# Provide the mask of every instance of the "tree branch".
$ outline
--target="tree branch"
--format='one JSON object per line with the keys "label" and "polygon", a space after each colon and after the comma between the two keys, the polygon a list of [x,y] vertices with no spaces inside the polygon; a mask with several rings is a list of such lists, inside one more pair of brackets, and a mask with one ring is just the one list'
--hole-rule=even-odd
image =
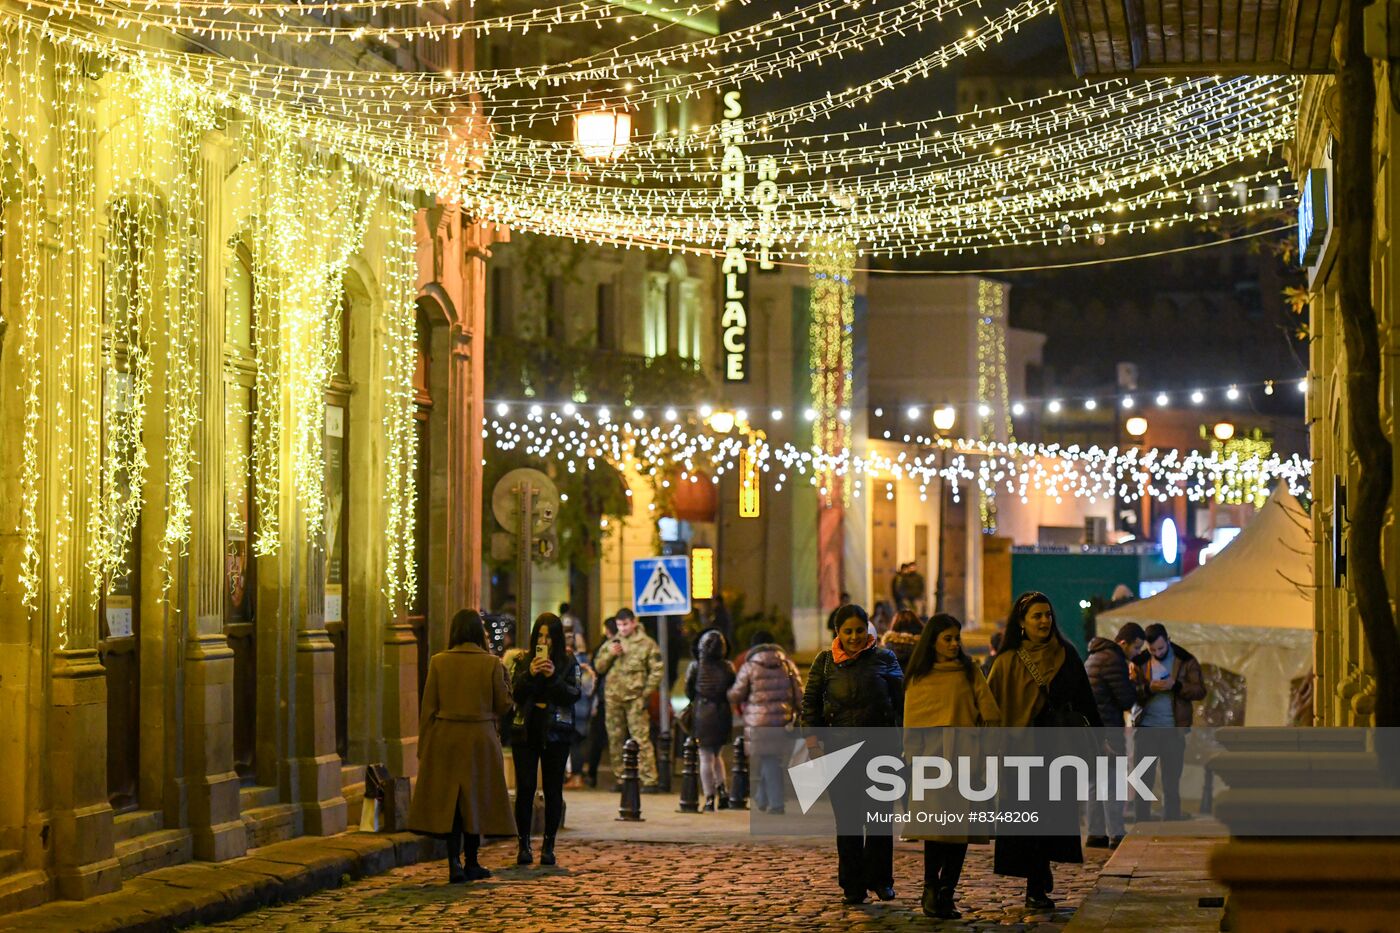
{"label": "tree branch", "polygon": [[1383,429],[1380,412],[1381,370],[1380,334],[1372,297],[1372,268],[1375,189],[1373,171],[1376,93],[1373,65],[1364,52],[1363,33],[1364,2],[1349,0],[1344,21],[1339,70],[1340,134],[1336,167],[1339,277],[1339,312],[1345,344],[1348,424],[1358,463],[1355,494],[1351,497],[1348,575],[1375,668],[1376,691],[1375,725],[1400,726],[1400,642],[1382,558],[1382,540],[1393,485],[1391,444]]}

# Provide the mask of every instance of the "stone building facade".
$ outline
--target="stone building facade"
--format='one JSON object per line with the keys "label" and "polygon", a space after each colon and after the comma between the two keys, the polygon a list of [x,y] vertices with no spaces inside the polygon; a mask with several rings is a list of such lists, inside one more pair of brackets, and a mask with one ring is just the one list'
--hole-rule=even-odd
{"label": "stone building facade", "polygon": [[[1314,717],[1319,726],[1371,725],[1374,702],[1373,668],[1344,561],[1346,510],[1343,497],[1356,481],[1357,467],[1347,425],[1347,362],[1338,304],[1337,238],[1333,234],[1335,180],[1332,161],[1338,128],[1334,124],[1336,83],[1332,76],[1315,76],[1305,80],[1295,140],[1289,155],[1294,175],[1311,206],[1312,228],[1300,245],[1311,291],[1308,414],[1311,439],[1316,620]],[[1393,65],[1378,66],[1374,157],[1376,230],[1373,264],[1373,300],[1380,328],[1383,361],[1381,410],[1388,431],[1393,431],[1393,413],[1399,387],[1391,361],[1396,331],[1394,299],[1397,271],[1391,244],[1396,169],[1388,157],[1399,131],[1385,73]],[[1399,583],[1394,562],[1400,543],[1394,523],[1387,528],[1383,545],[1392,593]]]}
{"label": "stone building facade", "polygon": [[[143,871],[190,859],[223,860],[279,838],[340,832],[355,820],[364,765],[380,761],[398,776],[416,773],[418,701],[429,651],[444,648],[450,612],[479,602],[482,352],[486,258],[498,233],[335,161],[273,151],[246,114],[217,114],[199,126],[199,106],[170,109],[180,134],[165,138],[153,103],[119,67],[64,68],[73,58],[30,32],[21,36],[3,3],[4,93],[0,95],[4,223],[0,230],[0,758],[15,783],[0,803],[0,911],[111,891]],[[355,206],[364,230],[343,262],[301,265],[296,271],[334,269],[324,398],[298,398],[296,379],[267,383],[259,359],[279,352],[284,374],[296,365],[291,311],[269,312],[273,290],[302,287],[277,255],[286,245],[264,243],[273,165],[297,164]],[[327,44],[301,49],[305,62],[345,68],[471,68],[469,41],[434,49],[432,59]],[[417,440],[414,542],[386,541],[393,517],[391,436],[406,432]],[[325,509],[310,511],[293,464],[304,436],[320,444]],[[121,430],[144,451],[128,474],[105,468],[112,435]],[[391,600],[393,562],[418,570],[415,591]],[[91,512],[109,506],[126,513],[121,536]],[[412,375],[408,407],[392,391],[395,366]],[[94,552],[121,548],[106,578],[94,572]],[[126,330],[140,301],[155,301],[140,328]],[[254,467],[259,442],[281,469]],[[259,436],[263,424],[283,426],[274,444]],[[276,531],[255,503],[276,503]]]}

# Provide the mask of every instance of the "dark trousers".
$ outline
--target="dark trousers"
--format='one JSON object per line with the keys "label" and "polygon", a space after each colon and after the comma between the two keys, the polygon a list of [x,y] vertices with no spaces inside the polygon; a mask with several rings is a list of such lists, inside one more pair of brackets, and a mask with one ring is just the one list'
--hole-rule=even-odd
{"label": "dark trousers", "polygon": [[537,771],[542,772],[545,803],[545,837],[555,837],[562,818],[563,806],[563,788],[570,747],[568,742],[551,742],[544,745],[540,751],[527,744],[513,744],[512,750],[516,774],[515,822],[519,836],[530,835],[534,799],[537,786]]}
{"label": "dark trousers", "polygon": [[890,826],[865,826],[867,812],[893,810],[893,804],[873,801],[864,793],[866,784],[864,762],[858,759],[834,780],[829,791],[837,826],[838,882],[845,893],[854,894],[893,886],[893,863],[894,841]]}
{"label": "dark trousers", "polygon": [[1054,885],[1053,876],[1050,863],[1048,858],[1040,862],[1027,877],[1026,888],[1027,896],[1047,896],[1053,891]]}
{"label": "dark trousers", "polygon": [[966,843],[956,843],[928,840],[924,841],[924,883],[926,887],[933,887],[952,891],[957,885],[963,867],[968,846]]}
{"label": "dark trousers", "polygon": [[[1164,820],[1180,819],[1181,814],[1180,781],[1184,765],[1185,738],[1181,729],[1145,727],[1134,730],[1135,754],[1139,760],[1147,756],[1155,756],[1156,760],[1143,772],[1143,784],[1151,789],[1160,767]],[[1136,817],[1140,821],[1149,820],[1151,813],[1151,801],[1140,799],[1135,802]]]}
{"label": "dark trousers", "polygon": [[[600,695],[597,710],[590,723],[587,741],[588,745],[586,754],[587,774],[596,781],[598,770],[602,755],[608,747],[608,737],[604,715],[604,701]],[[620,763],[615,772],[615,779],[621,780]],[[599,689],[601,695],[601,683]]]}
{"label": "dark trousers", "polygon": [[446,842],[449,865],[456,867],[459,863],[459,858],[465,856],[464,863],[467,868],[479,866],[478,856],[480,837],[477,833],[464,833],[462,815],[459,810],[454,816],[454,821],[452,829],[446,837]]}

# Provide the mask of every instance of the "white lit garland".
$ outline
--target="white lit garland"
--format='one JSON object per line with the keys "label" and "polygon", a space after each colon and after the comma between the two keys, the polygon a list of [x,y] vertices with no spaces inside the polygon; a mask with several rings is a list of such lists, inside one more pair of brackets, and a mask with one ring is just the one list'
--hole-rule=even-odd
{"label": "white lit garland", "polygon": [[1106,498],[1202,501],[1267,495],[1281,479],[1295,495],[1306,491],[1312,464],[1298,457],[1228,455],[1218,452],[1021,444],[962,439],[924,445],[915,453],[854,455],[849,449],[832,452],[715,433],[696,423],[649,424],[614,419],[606,409],[594,419],[580,411],[568,415],[534,406],[521,420],[505,416],[489,419],[484,434],[499,450],[519,452],[573,472],[596,469],[600,463],[657,476],[679,475],[682,481],[697,482],[703,473],[716,483],[723,474],[738,467],[741,452],[746,450],[776,491],[801,478],[815,486],[827,474],[851,481],[857,497],[863,483],[874,479],[911,480],[924,492],[938,478],[948,482],[956,501],[963,487],[975,485],[988,499],[1010,494],[1025,503],[1034,494],[1061,501],[1067,498]]}
{"label": "white lit garland", "polygon": [[416,568],[414,559],[417,443],[414,378],[417,364],[416,323],[417,264],[415,249],[415,208],[404,196],[385,191],[389,206],[390,247],[387,253],[385,369],[384,380],[386,419],[384,502],[386,519],[383,531],[386,548],[384,590],[392,615],[408,612],[416,589]]}

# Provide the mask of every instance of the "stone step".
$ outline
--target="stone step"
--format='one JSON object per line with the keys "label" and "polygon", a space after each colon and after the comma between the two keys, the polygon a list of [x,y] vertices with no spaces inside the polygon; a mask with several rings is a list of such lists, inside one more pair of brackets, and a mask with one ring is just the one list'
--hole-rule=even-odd
{"label": "stone step", "polygon": [[193,858],[191,832],[182,829],[156,831],[122,841],[116,844],[114,853],[121,865],[121,876],[125,881],[154,870],[188,862]]}
{"label": "stone step", "polygon": [[162,811],[152,810],[138,810],[120,814],[114,817],[113,823],[114,841],[119,843],[164,830],[164,815]]}
{"label": "stone step", "polygon": [[13,873],[18,871],[21,866],[21,852],[18,850],[0,850],[0,877]]}
{"label": "stone step", "polygon": [[258,785],[241,787],[240,792],[240,810],[245,813],[253,809],[271,806],[281,803],[278,788]]}
{"label": "stone step", "polygon": [[247,834],[247,844],[250,849],[290,839],[298,835],[300,830],[299,809],[294,804],[274,804],[267,806],[256,807],[243,811],[242,818]]}
{"label": "stone step", "polygon": [[55,893],[53,883],[47,872],[40,870],[36,870],[0,875],[0,915],[6,914],[35,907],[52,900]]}

